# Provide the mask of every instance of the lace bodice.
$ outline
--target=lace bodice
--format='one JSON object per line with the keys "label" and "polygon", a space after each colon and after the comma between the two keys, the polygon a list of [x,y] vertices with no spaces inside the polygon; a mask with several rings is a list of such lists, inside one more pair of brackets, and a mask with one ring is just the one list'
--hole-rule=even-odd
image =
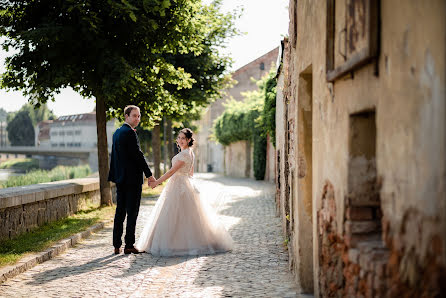
{"label": "lace bodice", "polygon": [[182,161],[186,163],[180,168],[179,168],[175,174],[184,175],[189,175],[191,169],[193,165],[194,158],[194,154],[193,153],[190,149],[187,149],[182,151],[176,155],[172,158],[172,165],[175,165],[178,161]]}

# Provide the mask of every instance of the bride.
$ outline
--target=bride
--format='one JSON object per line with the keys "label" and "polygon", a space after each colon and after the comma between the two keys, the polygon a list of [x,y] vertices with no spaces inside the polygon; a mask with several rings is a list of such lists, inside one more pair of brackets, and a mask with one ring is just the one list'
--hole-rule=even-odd
{"label": "bride", "polygon": [[209,254],[231,250],[233,245],[233,241],[230,235],[218,221],[216,216],[194,187],[190,180],[193,174],[194,155],[190,147],[193,145],[192,131],[188,128],[184,128],[180,132],[177,139],[177,143],[182,151],[172,158],[172,168],[152,184],[153,188],[171,177],[161,194],[153,210],[150,215],[136,246],[139,251],[145,251],[157,256],[171,256],[190,255]]}

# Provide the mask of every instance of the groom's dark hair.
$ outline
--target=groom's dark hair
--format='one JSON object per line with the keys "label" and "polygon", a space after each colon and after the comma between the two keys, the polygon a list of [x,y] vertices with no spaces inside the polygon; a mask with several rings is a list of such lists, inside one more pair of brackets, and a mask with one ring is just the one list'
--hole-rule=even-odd
{"label": "groom's dark hair", "polygon": [[124,114],[130,116],[132,110],[134,109],[138,109],[140,108],[134,105],[129,105],[125,107],[124,110]]}

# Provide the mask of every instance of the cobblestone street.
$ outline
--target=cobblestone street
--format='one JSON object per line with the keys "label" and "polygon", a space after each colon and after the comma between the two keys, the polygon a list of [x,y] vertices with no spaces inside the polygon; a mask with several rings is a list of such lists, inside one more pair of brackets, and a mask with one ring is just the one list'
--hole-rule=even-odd
{"label": "cobblestone street", "polygon": [[[283,237],[280,226],[280,219],[275,217],[274,188],[272,184],[246,179],[237,179],[208,174],[198,174],[196,180],[201,194],[210,200],[212,206],[216,209],[235,242],[235,246],[233,252],[207,256],[165,258],[152,256],[146,253],[135,255],[114,255],[112,244],[112,227],[110,223],[105,228],[64,253],[17,276],[0,285],[0,297],[90,297],[94,296],[149,297],[299,297],[299,290],[294,284],[292,275],[288,270],[288,254],[283,245]],[[143,199],[137,225],[137,239],[156,199]]]}

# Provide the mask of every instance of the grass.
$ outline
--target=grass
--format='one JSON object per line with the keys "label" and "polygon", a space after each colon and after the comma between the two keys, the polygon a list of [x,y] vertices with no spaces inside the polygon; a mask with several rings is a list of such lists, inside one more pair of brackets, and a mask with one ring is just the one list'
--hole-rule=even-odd
{"label": "grass", "polygon": [[16,238],[0,242],[0,267],[13,264],[15,263],[28,254],[43,251],[57,242],[72,235],[85,230],[92,225],[100,221],[113,218],[115,207],[102,207],[79,212],[72,216],[47,224],[27,233],[20,235]]}
{"label": "grass", "polygon": [[24,172],[27,172],[34,169],[38,169],[39,167],[39,162],[37,159],[27,158],[20,158],[18,159],[8,160],[0,164],[0,169],[13,169]]}
{"label": "grass", "polygon": [[23,175],[17,176],[13,176],[9,177],[7,181],[0,183],[1,188],[14,187],[42,183],[47,182],[58,181],[68,179],[80,178],[87,177],[91,172],[89,165],[84,165],[82,166],[74,166],[72,167],[58,166],[53,169],[49,171],[41,170],[34,170],[27,173]]}

